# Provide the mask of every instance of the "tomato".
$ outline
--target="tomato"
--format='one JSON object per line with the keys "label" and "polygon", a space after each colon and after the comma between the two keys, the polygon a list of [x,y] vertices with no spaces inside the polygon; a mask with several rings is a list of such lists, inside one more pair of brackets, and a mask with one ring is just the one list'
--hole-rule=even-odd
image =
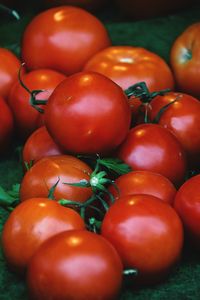
{"label": "tomato", "polygon": [[[17,80],[13,86],[9,94],[8,103],[13,113],[15,121],[16,129],[19,136],[25,141],[33,131],[44,124],[43,115],[30,105],[29,101],[30,95],[22,86],[18,80]],[[66,78],[63,74],[49,69],[38,69],[40,70],[35,70],[21,76],[23,83],[27,86],[30,91],[35,90],[45,90],[36,96],[36,98],[42,100],[47,99],[51,94],[57,85]]]}
{"label": "tomato", "polygon": [[44,4],[45,3],[47,7],[53,6],[64,5],[70,5],[77,6],[90,11],[96,11],[103,7],[105,0],[44,0]]}
{"label": "tomato", "polygon": [[136,126],[130,130],[128,135],[126,139],[119,148],[118,153],[118,157],[122,159],[126,163],[134,170],[143,170],[152,171],[160,174],[168,178],[173,184],[178,185],[182,183],[186,174],[187,164],[184,150],[182,146],[177,139],[168,129],[164,128],[159,125],[155,124],[142,124]]}
{"label": "tomato", "polygon": [[54,193],[55,200],[65,199],[72,200],[80,202],[84,202],[91,196],[92,192],[91,188],[87,187],[77,187],[69,185],[63,183],[76,183],[83,179],[88,180],[90,179],[90,175],[92,171],[90,167],[85,163],[79,159],[75,157],[68,155],[59,155],[53,156],[45,157],[36,162],[26,173],[23,178],[21,182],[20,191],[20,200],[23,201],[30,198],[37,197],[47,197],[50,190],[58,181],[57,187],[56,185]]}
{"label": "tomato", "polygon": [[174,203],[174,207],[177,212],[182,220],[185,229],[186,235],[190,243],[194,245],[199,248],[200,246],[200,227],[199,223],[200,213],[200,205],[199,192],[200,180],[200,176],[199,174],[194,176],[189,179],[181,186],[176,195]]}
{"label": "tomato", "polygon": [[118,299],[119,294],[122,282],[122,264],[118,254],[112,245],[105,239],[101,236],[85,230],[72,230],[70,231],[61,233],[53,237],[43,244],[35,254],[31,260],[28,270],[28,282],[29,292],[32,298],[45,300],[49,299],[56,300],[74,299],[79,300],[95,300],[99,299],[104,300]]}
{"label": "tomato", "polygon": [[145,81],[150,91],[152,92],[160,90],[167,88],[174,89],[174,80],[172,72],[167,64],[161,57],[154,53],[144,48],[139,47],[127,46],[113,46],[105,49],[99,52],[89,59],[84,68],[84,70],[98,72],[110,78],[124,89],[126,89],[130,86],[141,81]]}
{"label": "tomato", "polygon": [[183,241],[183,227],[179,217],[173,208],[154,196],[148,195],[139,195],[130,195],[122,197],[112,205],[106,214],[102,223],[101,234],[112,243],[118,252],[121,258],[125,268],[136,268],[138,271],[138,275],[134,278],[133,283],[142,284],[154,284],[164,279],[174,265],[179,259],[182,251]]}
{"label": "tomato", "polygon": [[156,197],[167,203],[172,205],[176,194],[176,189],[173,184],[169,180],[169,179],[164,176],[160,174],[148,171],[131,171],[130,173],[124,174],[120,176],[115,180],[115,184],[117,188],[113,185],[109,186],[109,191],[115,196],[115,200],[123,196],[137,194],[148,194]]}
{"label": "tomato", "polygon": [[22,156],[23,162],[28,163],[26,164],[30,165],[36,162],[42,158],[47,156],[51,156],[64,154],[64,153],[53,140],[50,136],[45,126],[42,126],[33,132],[26,141],[23,147]]}
{"label": "tomato", "polygon": [[35,16],[25,29],[22,40],[22,58],[29,69],[46,68],[51,68],[69,75],[77,72],[81,70],[88,59],[97,52],[110,45],[111,42],[106,29],[102,22],[85,10],[76,7],[68,6],[63,6],[59,7],[51,8],[42,12]]}
{"label": "tomato", "polygon": [[177,88],[181,91],[200,98],[200,85],[199,76],[200,72],[199,70],[200,48],[200,39],[199,34],[200,26],[200,22],[193,24],[188,27],[178,36],[174,42],[171,47],[170,61],[172,69],[174,73],[175,79],[177,84]]}
{"label": "tomato", "polygon": [[176,136],[179,141],[183,146],[187,154],[189,162],[193,165],[197,165],[200,161],[200,155],[199,157],[200,149],[200,138],[199,134],[200,130],[200,102],[195,98],[187,94],[179,93],[169,93],[163,96],[158,96],[151,101],[150,106],[150,117],[152,121],[159,112],[161,108],[168,104],[177,99],[176,101],[167,107],[167,108],[161,115],[159,122],[160,125],[172,131]]}
{"label": "tomato", "polygon": [[19,204],[12,212],[9,216],[4,225],[2,235],[2,244],[5,257],[10,267],[19,272],[21,272],[25,270],[32,256],[42,243],[57,233],[68,230],[77,229],[85,229],[84,221],[77,212],[72,209],[62,206],[56,202],[47,198],[32,198]]}
{"label": "tomato", "polygon": [[21,64],[20,60],[18,59],[16,55],[9,50],[5,48],[0,48],[0,59],[1,63],[0,68],[0,96],[2,96],[6,99],[12,86],[17,79],[18,78],[18,74]]}
{"label": "tomato", "polygon": [[5,154],[8,149],[12,141],[13,133],[14,129],[13,120],[13,116],[11,111],[9,107],[3,98],[0,95],[0,154]]}
{"label": "tomato", "polygon": [[50,134],[57,144],[58,144],[65,150],[72,153],[93,154],[106,154],[112,152],[125,138],[129,130],[131,118],[131,113],[127,98],[120,87],[108,78],[100,74],[92,72],[80,72],[66,78],[54,91],[50,97],[45,110],[45,124]]}
{"label": "tomato", "polygon": [[131,18],[138,19],[145,19],[157,17],[166,15],[170,13],[182,10],[188,7],[190,7],[191,3],[195,3],[196,0],[175,0],[177,1],[169,0],[146,0],[142,1],[138,0],[131,1],[133,0],[116,0],[116,2],[122,14]]}

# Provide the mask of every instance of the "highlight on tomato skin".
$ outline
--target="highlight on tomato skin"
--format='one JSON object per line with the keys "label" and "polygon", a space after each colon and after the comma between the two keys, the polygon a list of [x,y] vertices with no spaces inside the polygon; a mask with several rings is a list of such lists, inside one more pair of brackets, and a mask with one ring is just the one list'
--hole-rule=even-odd
{"label": "highlight on tomato skin", "polygon": [[63,231],[75,229],[85,229],[86,227],[83,220],[75,210],[62,206],[55,201],[47,198],[41,198],[31,198],[19,204],[10,214],[4,225],[2,233],[2,247],[5,258],[10,268],[16,272],[20,273],[24,273],[32,256],[41,245],[45,241],[51,237]]}
{"label": "highlight on tomato skin", "polygon": [[27,281],[29,293],[32,299],[37,300],[57,299],[62,300],[69,299],[84,300],[82,299],[93,300],[114,300],[119,298],[122,285],[122,276],[123,268],[121,260],[117,252],[110,242],[99,235],[85,230],[69,230],[71,231],[61,233],[51,238],[41,246],[32,258],[28,267],[27,277]]}
{"label": "highlight on tomato skin", "polygon": [[101,234],[112,243],[118,252],[122,260],[124,267],[128,269],[134,268],[138,271],[137,275],[132,279],[132,287],[138,286],[142,287],[147,286],[151,286],[166,280],[181,258],[184,238],[183,226],[180,218],[172,206],[165,203],[156,197],[149,195],[135,194],[137,195],[129,195],[120,197],[110,208],[107,212],[102,222],[101,230]]}

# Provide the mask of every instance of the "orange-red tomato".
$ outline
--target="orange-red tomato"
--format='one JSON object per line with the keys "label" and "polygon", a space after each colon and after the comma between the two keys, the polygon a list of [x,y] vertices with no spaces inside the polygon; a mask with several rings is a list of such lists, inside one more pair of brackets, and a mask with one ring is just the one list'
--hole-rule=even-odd
{"label": "orange-red tomato", "polygon": [[79,229],[84,229],[85,225],[83,220],[77,212],[70,208],[63,207],[55,201],[45,198],[32,198],[19,204],[12,212],[9,216],[4,225],[2,235],[2,244],[5,257],[10,267],[19,272],[21,272],[25,270],[32,256],[42,243],[54,235],[66,230]]}
{"label": "orange-red tomato", "polygon": [[[16,130],[19,136],[25,141],[33,131],[39,127],[43,125],[43,115],[30,105],[30,94],[22,87],[21,83],[17,80],[14,84],[9,94],[8,103],[13,113],[15,122]],[[59,72],[49,69],[38,69],[25,74],[21,76],[23,83],[27,86],[30,91],[35,90],[42,90],[42,92],[37,95],[35,99],[42,100],[47,100],[57,85],[67,77]]]}
{"label": "orange-red tomato", "polygon": [[174,42],[171,48],[170,60],[171,64],[174,74],[178,89],[181,91],[200,98],[200,37],[199,33],[200,31],[200,22],[197,23],[193,24],[186,28],[177,38]]}
{"label": "orange-red tomato", "polygon": [[180,257],[182,251],[183,241],[183,228],[182,223],[178,215],[173,208],[154,196],[148,195],[141,195],[130,195],[122,197],[112,205],[106,214],[103,220],[101,230],[102,235],[112,243],[118,252],[121,258],[125,268],[136,268],[138,271],[138,275],[133,279],[132,283],[152,284],[162,280],[169,272]]}
{"label": "orange-red tomato", "polygon": [[51,68],[66,74],[72,74],[81,70],[88,59],[96,53],[106,47],[110,46],[111,42],[107,31],[102,22],[93,15],[83,9],[66,5],[48,9],[35,16],[25,29],[22,40],[22,57],[24,61],[29,69],[46,68]]}
{"label": "orange-red tomato", "polygon": [[21,183],[20,190],[20,200],[23,201],[30,198],[37,197],[47,197],[50,190],[54,185],[58,182],[57,186],[55,187],[54,196],[55,200],[65,199],[70,200],[81,202],[85,202],[92,194],[92,189],[88,187],[78,187],[69,185],[66,183],[77,183],[81,180],[89,180],[92,171],[90,167],[85,163],[79,159],[73,156],[67,155],[59,155],[53,156],[45,157],[36,162],[26,173],[23,178]]}
{"label": "orange-red tomato", "polygon": [[5,48],[0,48],[0,92],[0,96],[4,96],[2,97],[7,98],[8,95],[12,86],[17,79],[19,70],[21,65],[21,63],[17,56],[9,50]]}
{"label": "orange-red tomato", "polygon": [[111,46],[99,52],[89,59],[85,66],[84,65],[84,70],[93,71],[98,72],[110,78],[124,89],[126,89],[130,86],[134,84],[139,82],[144,81],[151,92],[152,92],[167,88],[174,89],[174,80],[172,72],[167,64],[161,57],[154,53],[144,48],[129,46]]}
{"label": "orange-red tomato", "polygon": [[0,154],[4,154],[10,145],[13,136],[14,128],[13,116],[11,111],[9,107],[3,98],[0,95]]}

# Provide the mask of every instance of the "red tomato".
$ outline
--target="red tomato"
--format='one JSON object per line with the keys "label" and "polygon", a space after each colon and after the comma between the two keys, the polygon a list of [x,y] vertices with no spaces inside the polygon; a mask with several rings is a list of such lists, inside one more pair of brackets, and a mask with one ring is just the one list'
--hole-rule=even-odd
{"label": "red tomato", "polygon": [[42,243],[54,235],[63,231],[75,229],[85,229],[84,221],[77,212],[72,209],[62,206],[56,202],[46,198],[32,198],[18,205],[9,216],[4,225],[2,235],[2,244],[5,257],[9,265],[18,272],[24,271],[26,268],[32,256]]}
{"label": "red tomato", "polygon": [[50,97],[45,110],[45,124],[50,134],[55,141],[67,151],[74,153],[93,154],[97,153],[102,154],[109,153],[115,149],[125,138],[129,130],[131,118],[131,113],[127,98],[120,87],[108,78],[100,74],[91,72],[80,72],[67,78],[56,88]]}
{"label": "red tomato", "polygon": [[200,38],[199,34],[200,28],[200,22],[191,25],[184,30],[182,34],[180,34],[174,42],[171,48],[171,52],[170,59],[176,82],[179,90],[181,91],[200,98],[200,79],[199,81],[200,73],[199,63],[200,59]]}
{"label": "red tomato", "polygon": [[154,196],[148,195],[128,195],[121,198],[113,204],[107,212],[102,223],[101,234],[112,243],[117,250],[122,260],[125,268],[136,268],[138,271],[138,276],[134,278],[133,283],[152,284],[162,280],[168,273],[180,257],[183,243],[183,230],[181,221],[173,208]]}
{"label": "red tomato", "polygon": [[185,228],[186,234],[192,244],[196,245],[199,249],[200,245],[200,225],[199,221],[200,217],[200,203],[199,192],[200,180],[200,176],[199,174],[193,177],[192,177],[183,184],[178,191],[176,195],[174,203],[174,207],[177,212],[181,218],[183,222]]}
{"label": "red tomato", "polygon": [[184,149],[177,139],[168,129],[164,128],[159,125],[155,124],[141,124],[131,129],[126,139],[119,148],[118,157],[130,166],[134,170],[143,170],[152,171],[160,174],[168,178],[173,184],[178,185],[184,181],[184,177],[186,173],[186,161]]}
{"label": "red tomato", "polygon": [[116,4],[117,3],[120,10],[124,15],[135,19],[145,19],[157,17],[166,15],[170,13],[182,10],[188,7],[190,7],[191,3],[195,3],[196,0],[175,0],[177,1],[171,0],[142,0],[144,1],[136,0],[116,0]]}
{"label": "red tomato", "polygon": [[0,154],[4,154],[10,145],[13,135],[14,128],[13,125],[13,116],[11,111],[4,99],[0,96]]}
{"label": "red tomato", "polygon": [[33,132],[29,137],[25,143],[23,149],[22,156],[23,162],[28,163],[29,165],[34,163],[44,157],[64,154],[64,152],[60,148],[53,140],[50,136],[45,126],[42,126]]}
{"label": "red tomato", "polygon": [[16,57],[14,53],[13,53],[9,50],[4,48],[0,48],[0,62],[1,60],[0,69],[0,96],[2,96],[6,99],[12,86],[17,79],[18,78],[18,74],[21,64],[20,60]]}
{"label": "red tomato", "polygon": [[97,52],[110,45],[111,42],[106,29],[102,22],[85,10],[76,7],[68,6],[60,6],[62,7],[51,8],[36,15],[26,28],[22,40],[22,57],[29,69],[44,68],[51,68],[69,75],[77,72],[81,70],[88,59]]}
{"label": "red tomato", "polygon": [[105,300],[118,299],[119,294],[122,282],[122,264],[117,252],[109,242],[101,236],[85,230],[73,230],[56,235],[43,244],[33,257],[28,268],[28,285],[31,298],[37,300],[41,299],[44,300],[50,299],[55,300],[77,299],[75,300]]}
{"label": "red tomato", "polygon": [[168,106],[166,110],[162,113],[159,120],[159,124],[164,127],[172,131],[176,136],[179,141],[183,146],[188,156],[189,161],[195,165],[200,162],[200,134],[199,136],[200,128],[200,102],[195,98],[189,95],[180,93],[168,93],[168,94],[154,98],[151,102],[149,107],[150,117],[152,121],[155,118],[161,108],[168,104],[176,99],[178,100]]}
{"label": "red tomato", "polygon": [[90,167],[85,163],[79,159],[75,157],[67,155],[59,155],[42,158],[37,162],[27,171],[22,180],[20,188],[20,200],[23,201],[30,198],[37,197],[47,197],[50,189],[58,182],[56,187],[54,193],[55,200],[65,199],[72,200],[80,202],[84,202],[91,196],[92,192],[91,188],[87,188],[71,186],[63,183],[76,183],[83,179],[88,180],[90,179],[90,175],[92,171]]}
{"label": "red tomato", "polygon": [[144,48],[128,46],[113,46],[105,49],[99,52],[89,59],[84,68],[84,70],[98,72],[110,78],[124,89],[126,89],[130,86],[134,84],[139,82],[144,81],[151,92],[161,90],[167,88],[174,89],[174,80],[172,72],[167,64],[161,57],[154,53]]}
{"label": "red tomato", "polygon": [[169,204],[173,203],[176,192],[174,185],[169,181],[169,179],[160,174],[148,171],[132,171],[128,173],[120,176],[115,180],[115,185],[117,186],[118,190],[112,184],[109,188],[109,191],[114,195],[115,199],[117,199],[123,196],[137,194],[146,194],[154,196]]}
{"label": "red tomato", "polygon": [[[13,86],[10,92],[9,96],[8,103],[12,110],[14,117],[17,129],[18,134],[23,140],[27,139],[30,134],[38,127],[42,126],[43,122],[43,114],[39,113],[36,109],[31,106],[29,102],[30,96],[28,92],[22,87],[18,80]],[[26,74],[22,75],[22,80],[24,84],[28,87],[30,91],[35,90],[45,90],[35,97],[40,100],[48,99],[51,94],[57,85],[66,78],[63,74],[49,69],[41,69],[39,70],[32,71]]]}
{"label": "red tomato", "polygon": [[101,8],[102,8],[105,2],[105,0],[44,0],[44,4],[45,3],[47,7],[61,5],[70,5],[77,6],[90,11],[96,11]]}

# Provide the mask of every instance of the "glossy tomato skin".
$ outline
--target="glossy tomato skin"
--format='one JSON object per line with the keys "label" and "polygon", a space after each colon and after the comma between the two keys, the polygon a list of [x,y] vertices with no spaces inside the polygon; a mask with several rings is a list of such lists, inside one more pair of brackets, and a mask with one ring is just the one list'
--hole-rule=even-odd
{"label": "glossy tomato skin", "polygon": [[44,157],[51,156],[60,155],[64,154],[64,152],[54,141],[49,134],[45,126],[42,126],[33,132],[26,141],[23,147],[22,156],[23,162],[28,164],[31,165],[39,160]]}
{"label": "glossy tomato skin", "polygon": [[177,191],[175,187],[170,180],[166,177],[160,174],[148,171],[132,171],[124,175],[119,176],[115,181],[115,185],[118,187],[111,185],[108,190],[112,193],[116,200],[123,196],[129,195],[142,194],[146,194],[154,196],[160,199],[164,202],[172,205]]}
{"label": "glossy tomato skin", "polygon": [[89,58],[97,52],[110,45],[111,42],[106,29],[102,23],[95,16],[80,8],[66,5],[52,8],[44,11],[35,16],[26,28],[22,40],[22,57],[29,69],[46,68],[51,68],[69,75],[81,71],[83,66]]}
{"label": "glossy tomato skin", "polygon": [[69,152],[77,154],[106,154],[112,152],[125,138],[129,130],[131,118],[131,111],[126,96],[121,88],[110,79],[100,74],[92,72],[80,72],[67,78],[56,88],[49,99],[48,103],[45,110],[45,124],[50,134],[55,141],[59,145],[64,149]]}
{"label": "glossy tomato skin", "polygon": [[196,246],[196,247],[200,248],[200,228],[199,224],[200,212],[199,186],[200,182],[200,176],[199,174],[195,176],[194,176],[189,179],[181,186],[176,195],[174,203],[174,207],[177,212],[182,220],[185,229],[186,235],[189,240],[189,242]]}
{"label": "glossy tomato skin", "polygon": [[2,235],[2,241],[3,251],[6,259],[11,268],[18,272],[23,272],[26,268],[32,256],[42,243],[54,235],[63,231],[75,229],[85,229],[85,225],[83,220],[77,212],[70,208],[67,208],[62,206],[56,202],[47,198],[32,198],[19,204],[9,216],[4,225]]}
{"label": "glossy tomato skin", "polygon": [[125,268],[136,268],[138,271],[138,275],[133,279],[133,284],[154,284],[162,280],[170,271],[173,266],[179,259],[182,251],[183,241],[183,227],[179,217],[173,208],[154,196],[148,195],[139,195],[130,195],[122,197],[112,205],[106,214],[102,223],[101,234],[111,242],[117,250],[121,258]]}
{"label": "glossy tomato skin", "polygon": [[191,25],[184,30],[176,39],[172,45],[171,50],[170,57],[170,61],[172,69],[174,73],[175,79],[177,84],[177,88],[181,91],[200,98],[200,84],[199,77],[200,71],[199,71],[200,49],[199,51],[200,45],[200,39],[199,34],[200,26],[200,22]]}
{"label": "glossy tomato skin", "polygon": [[20,60],[18,59],[16,55],[9,50],[5,48],[0,48],[0,59],[1,63],[0,70],[0,96],[4,97],[6,99],[12,86],[17,79],[18,78],[18,74],[21,64]]}
{"label": "glossy tomato skin", "polygon": [[[8,103],[13,113],[15,121],[16,129],[18,134],[22,140],[26,140],[33,131],[44,124],[43,118],[43,114],[39,113],[36,109],[31,106],[29,101],[30,99],[30,94],[23,88],[18,80],[17,80],[13,86],[9,94]],[[30,91],[35,90],[42,90],[43,92],[39,93],[36,97],[36,99],[41,100],[47,100],[57,85],[67,77],[60,73],[53,70],[47,69],[41,69],[39,70],[35,70],[23,75],[22,76],[22,81],[27,87]]]}
{"label": "glossy tomato skin", "polygon": [[168,88],[173,89],[174,87],[174,80],[172,72],[167,64],[161,57],[154,53],[144,48],[139,47],[127,46],[111,46],[99,52],[89,59],[84,68],[84,70],[98,72],[108,77],[121,86],[124,90],[136,83],[143,81],[145,81],[150,91],[152,92]]}
{"label": "glossy tomato skin", "polygon": [[14,125],[12,112],[11,111],[5,100],[0,96],[0,154],[5,154],[9,147],[12,141],[13,134],[14,130]]}
{"label": "glossy tomato skin", "polygon": [[56,156],[44,157],[34,164],[26,173],[23,178],[21,182],[20,191],[20,200],[23,201],[35,197],[47,197],[51,188],[58,182],[54,192],[54,197],[57,201],[61,199],[73,200],[80,202],[84,202],[91,196],[92,192],[91,188],[87,188],[71,186],[63,183],[77,183],[82,179],[89,180],[92,171],[90,167],[85,163],[79,159],[73,156],[67,155],[58,155]]}
{"label": "glossy tomato skin", "polygon": [[128,135],[124,142],[120,145],[117,156],[130,166],[134,170],[143,170],[152,171],[160,174],[168,178],[175,186],[179,186],[184,180],[186,173],[187,168],[187,164],[185,152],[182,146],[174,135],[167,129],[157,124],[142,124],[136,126],[130,130]]}
{"label": "glossy tomato skin", "polygon": [[49,299],[56,300],[74,299],[79,300],[95,300],[99,299],[106,300],[118,299],[122,281],[122,272],[123,270],[121,261],[117,252],[109,242],[101,236],[85,230],[72,230],[70,231],[61,233],[45,242],[33,257],[28,268],[28,284],[30,295],[34,300],[45,300]]}
{"label": "glossy tomato skin", "polygon": [[162,107],[170,103],[176,99],[178,99],[168,107],[161,115],[159,122],[160,125],[172,131],[176,136],[179,141],[183,146],[186,152],[188,159],[193,166],[200,163],[200,159],[199,155],[200,151],[200,138],[199,134],[200,130],[200,104],[199,100],[187,94],[181,93],[175,93],[171,92],[163,96],[159,96],[155,98],[151,101],[150,108],[150,119],[153,120],[156,116]]}

